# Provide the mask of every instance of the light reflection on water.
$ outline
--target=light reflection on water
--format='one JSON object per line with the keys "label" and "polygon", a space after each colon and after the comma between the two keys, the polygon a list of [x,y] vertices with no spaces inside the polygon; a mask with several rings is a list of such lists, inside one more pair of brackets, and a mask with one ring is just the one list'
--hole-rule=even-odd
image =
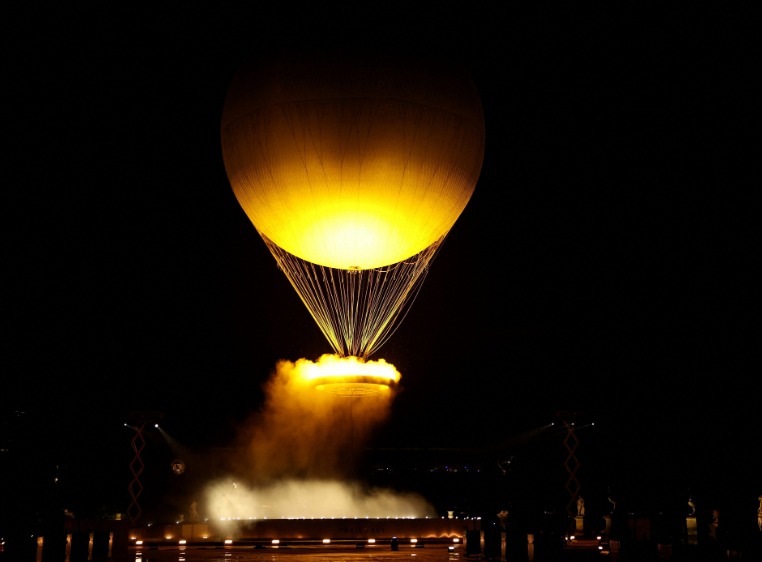
{"label": "light reflection on water", "polygon": [[300,547],[255,549],[256,548],[188,548],[178,547],[131,550],[126,562],[295,562],[302,560],[314,562],[402,561],[419,562],[463,561],[468,559],[462,546],[453,551],[448,550],[448,545],[434,545],[424,548],[402,548],[394,552],[387,546],[358,549],[350,548]]}

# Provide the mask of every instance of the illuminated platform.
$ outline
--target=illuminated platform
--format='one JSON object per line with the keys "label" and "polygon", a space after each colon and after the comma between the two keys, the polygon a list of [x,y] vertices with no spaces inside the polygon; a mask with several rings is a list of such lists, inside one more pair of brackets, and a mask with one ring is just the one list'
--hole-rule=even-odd
{"label": "illuminated platform", "polygon": [[322,518],[317,519],[276,519],[208,521],[196,523],[183,523],[136,528],[131,530],[130,542],[141,541],[154,544],[177,544],[184,540],[187,544],[221,543],[226,542],[269,545],[274,544],[326,544],[366,542],[387,544],[394,540],[404,543],[462,543],[467,530],[479,525],[477,521],[443,518]]}
{"label": "illuminated platform", "polygon": [[318,390],[326,391],[339,396],[370,396],[379,394],[383,392],[395,391],[397,387],[397,382],[387,377],[368,375],[346,375],[342,376],[330,375],[312,379],[313,386]]}

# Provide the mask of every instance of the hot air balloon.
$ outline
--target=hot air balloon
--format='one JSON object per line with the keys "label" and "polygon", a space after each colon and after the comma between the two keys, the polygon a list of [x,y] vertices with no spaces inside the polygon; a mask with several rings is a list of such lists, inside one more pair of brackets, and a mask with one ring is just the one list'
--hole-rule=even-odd
{"label": "hot air balloon", "polygon": [[474,192],[483,161],[485,133],[482,106],[475,85],[465,70],[413,57],[376,57],[321,55],[281,55],[241,67],[232,79],[222,111],[221,144],[226,174],[238,201],[338,356],[368,358],[387,341],[411,307],[429,270],[429,265]]}

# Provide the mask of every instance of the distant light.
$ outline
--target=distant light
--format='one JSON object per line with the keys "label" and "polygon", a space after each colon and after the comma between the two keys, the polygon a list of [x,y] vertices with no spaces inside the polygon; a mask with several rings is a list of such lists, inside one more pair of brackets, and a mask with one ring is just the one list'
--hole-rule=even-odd
{"label": "distant light", "polygon": [[459,543],[460,541],[461,540],[457,537],[456,537],[454,538],[453,539],[453,543]]}
{"label": "distant light", "polygon": [[331,540],[328,538],[324,538],[322,541],[323,544],[330,544]]}
{"label": "distant light", "polygon": [[279,539],[273,539],[272,542],[272,544],[277,545],[280,543]]}
{"label": "distant light", "polygon": [[187,539],[180,539],[178,542],[178,544],[183,545],[185,545],[187,541],[185,540]]}
{"label": "distant light", "polygon": [[143,545],[143,540],[139,540],[141,539],[137,540],[136,540],[135,544],[138,545]]}
{"label": "distant light", "polygon": [[224,544],[228,545],[232,545],[233,544],[233,540],[231,539],[226,539],[224,542]]}
{"label": "distant light", "polygon": [[369,538],[368,541],[368,543],[373,544],[375,544],[376,540],[373,538]]}
{"label": "distant light", "polygon": [[417,538],[412,538],[411,537],[410,542],[414,544],[418,542]]}

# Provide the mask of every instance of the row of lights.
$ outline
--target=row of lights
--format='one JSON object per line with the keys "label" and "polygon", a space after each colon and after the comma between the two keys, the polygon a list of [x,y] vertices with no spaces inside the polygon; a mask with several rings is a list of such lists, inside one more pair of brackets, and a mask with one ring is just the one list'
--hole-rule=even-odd
{"label": "row of lights", "polygon": [[[227,546],[232,546],[234,542],[233,539],[228,538],[223,542]],[[415,546],[419,543],[417,538],[411,538],[409,543],[413,546]],[[280,543],[280,539],[272,539],[271,544],[277,547]],[[187,545],[187,540],[185,539],[178,539],[178,545]],[[136,546],[141,546],[145,543],[141,538],[135,541]],[[331,544],[331,538],[325,538],[321,540],[323,544]],[[370,538],[366,540],[368,544],[376,544],[376,538]],[[453,543],[458,544],[461,540],[457,537],[453,539]],[[171,537],[167,537],[167,540],[171,540]],[[392,540],[397,540],[394,536]],[[575,537],[571,537],[573,541]],[[205,539],[208,537],[202,537]]]}
{"label": "row of lights", "polygon": [[[599,542],[602,540],[602,536],[597,534],[596,539],[599,543],[597,547],[598,551],[604,551],[604,546]],[[574,535],[571,535],[566,538],[567,542],[573,542],[578,538]]]}

